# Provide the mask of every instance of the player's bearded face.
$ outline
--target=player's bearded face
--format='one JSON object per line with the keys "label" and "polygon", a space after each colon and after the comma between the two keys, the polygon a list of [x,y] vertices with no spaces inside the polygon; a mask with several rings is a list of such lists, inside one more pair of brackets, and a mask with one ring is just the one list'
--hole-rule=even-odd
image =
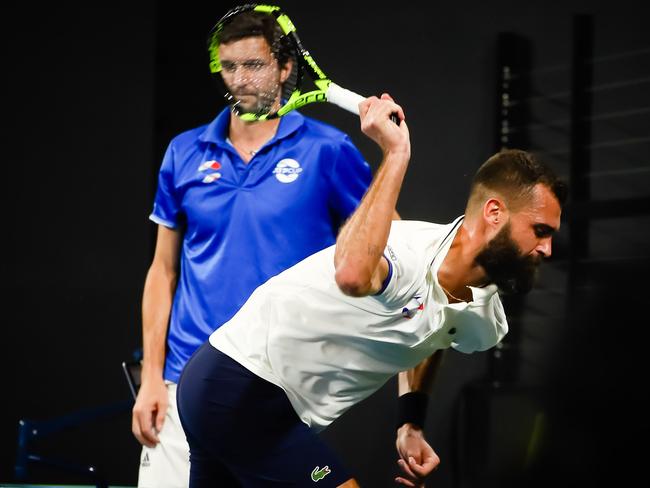
{"label": "player's bearded face", "polygon": [[529,292],[534,285],[541,258],[531,255],[524,255],[516,242],[512,239],[510,223],[506,223],[499,232],[483,249],[477,256],[475,260],[485,271],[490,282],[495,283],[502,292],[509,294],[523,294]]}
{"label": "player's bearded face", "polygon": [[222,67],[222,74],[226,87],[233,98],[232,105],[237,112],[258,114],[267,113],[278,106],[281,90],[281,71],[277,61],[271,52],[270,47],[263,37],[251,37],[220,45],[220,55]]}

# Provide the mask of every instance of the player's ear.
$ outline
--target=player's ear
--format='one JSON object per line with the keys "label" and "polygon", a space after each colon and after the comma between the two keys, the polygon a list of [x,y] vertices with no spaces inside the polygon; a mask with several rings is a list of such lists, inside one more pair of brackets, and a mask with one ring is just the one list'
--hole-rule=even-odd
{"label": "player's ear", "polygon": [[292,71],[293,67],[293,60],[289,59],[281,68],[280,75],[280,82],[283,83],[288,79]]}
{"label": "player's ear", "polygon": [[483,219],[489,227],[499,227],[504,222],[507,215],[507,207],[502,199],[495,197],[491,197],[483,204]]}

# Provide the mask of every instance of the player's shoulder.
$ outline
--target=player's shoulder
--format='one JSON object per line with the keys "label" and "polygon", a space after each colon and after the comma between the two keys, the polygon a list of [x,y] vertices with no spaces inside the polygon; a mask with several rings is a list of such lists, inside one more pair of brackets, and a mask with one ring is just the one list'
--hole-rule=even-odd
{"label": "player's shoulder", "polygon": [[194,168],[194,164],[197,163],[197,158],[201,159],[205,151],[206,146],[209,142],[204,135],[211,129],[211,124],[204,124],[193,128],[188,129],[176,134],[170,141],[167,150],[167,155],[174,163],[175,171],[184,171],[184,169],[190,167]]}
{"label": "player's shoulder", "polygon": [[418,220],[393,220],[391,227],[391,233],[394,233],[407,236],[418,234],[434,234],[439,233],[449,224],[444,224]]}
{"label": "player's shoulder", "polygon": [[316,138],[320,138],[324,141],[335,141],[333,142],[349,141],[349,137],[346,133],[334,126],[322,121],[306,116],[302,115],[303,119],[303,125],[305,132]]}
{"label": "player's shoulder", "polygon": [[409,248],[417,248],[428,249],[444,240],[456,227],[461,218],[460,217],[449,223],[436,223],[427,221],[413,220],[393,220],[391,227],[389,242],[401,242]]}
{"label": "player's shoulder", "polygon": [[208,128],[209,124],[203,124],[203,125],[182,131],[182,132],[176,134],[171,140],[170,145],[171,145],[178,149],[182,149],[199,144],[201,140],[200,136],[205,133],[206,129]]}

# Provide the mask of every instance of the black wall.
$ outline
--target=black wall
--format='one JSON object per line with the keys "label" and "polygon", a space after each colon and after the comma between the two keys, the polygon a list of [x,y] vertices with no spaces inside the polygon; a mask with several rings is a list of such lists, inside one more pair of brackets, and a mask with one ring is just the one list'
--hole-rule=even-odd
{"label": "black wall", "polygon": [[[230,4],[147,2],[34,7],[13,5],[5,19],[3,112],[4,116],[3,206],[7,216],[3,232],[5,249],[2,272],[3,323],[0,342],[6,379],[0,421],[0,481],[12,481],[18,419],[44,420],[129,398],[119,364],[140,346],[140,297],[156,231],[148,219],[155,187],[155,176],[165,145],[176,132],[210,121],[221,105],[209,79],[204,49],[206,32]],[[413,156],[398,208],[404,218],[446,222],[462,213],[468,181],[476,168],[494,151],[495,36],[501,31],[513,31],[531,38],[539,67],[565,61],[570,50],[571,15],[577,12],[595,13],[598,46],[609,53],[650,46],[643,2],[527,2],[502,0],[497,2],[433,3],[425,7],[415,2],[383,7],[371,2],[335,2],[326,8],[295,1],[282,2],[306,45],[326,73],[343,86],[367,95],[388,91],[404,106],[412,135]],[[393,431],[395,383],[391,382],[336,423],[323,434],[348,462],[363,486],[388,486],[396,470]],[[99,466],[112,484],[135,485],[139,448],[130,433],[130,412],[126,410],[114,417],[54,436],[38,444],[41,453]],[[452,487],[453,414],[462,385],[487,373],[487,354],[464,356],[452,352],[435,390],[427,432],[443,463],[430,485]],[[360,134],[357,117],[326,105],[305,107],[303,113],[325,120],[347,131],[376,169],[380,153]],[[38,468],[30,481],[75,482],[82,479],[58,470]]]}
{"label": "black wall", "polygon": [[[129,398],[119,365],[140,345],[139,303],[144,275],[150,256],[153,227],[147,221],[154,189],[150,171],[154,152],[154,2],[135,2],[131,5],[112,3],[42,4],[12,4],[3,16],[3,154],[3,206],[4,210],[2,276],[3,317],[0,338],[5,383],[0,424],[0,481],[12,480],[18,418],[45,420]],[[110,481],[128,483],[134,480],[138,451],[130,432],[130,419],[124,414],[51,437],[36,446],[36,453],[95,465],[110,475]],[[39,481],[83,481],[54,470],[35,469],[34,474]]]}

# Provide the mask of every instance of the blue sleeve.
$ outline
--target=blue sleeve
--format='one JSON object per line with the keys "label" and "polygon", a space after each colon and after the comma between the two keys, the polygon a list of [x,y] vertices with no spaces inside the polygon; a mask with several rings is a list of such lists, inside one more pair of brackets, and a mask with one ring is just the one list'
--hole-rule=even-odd
{"label": "blue sleeve", "polygon": [[157,190],[154,201],[153,210],[149,218],[155,222],[170,228],[177,228],[180,224],[180,218],[181,204],[175,184],[175,171],[173,142],[167,148],[159,173]]}
{"label": "blue sleeve", "polygon": [[337,156],[331,174],[331,186],[329,206],[340,222],[344,222],[356,209],[372,180],[372,173],[370,167],[348,136],[345,136],[337,151]]}

